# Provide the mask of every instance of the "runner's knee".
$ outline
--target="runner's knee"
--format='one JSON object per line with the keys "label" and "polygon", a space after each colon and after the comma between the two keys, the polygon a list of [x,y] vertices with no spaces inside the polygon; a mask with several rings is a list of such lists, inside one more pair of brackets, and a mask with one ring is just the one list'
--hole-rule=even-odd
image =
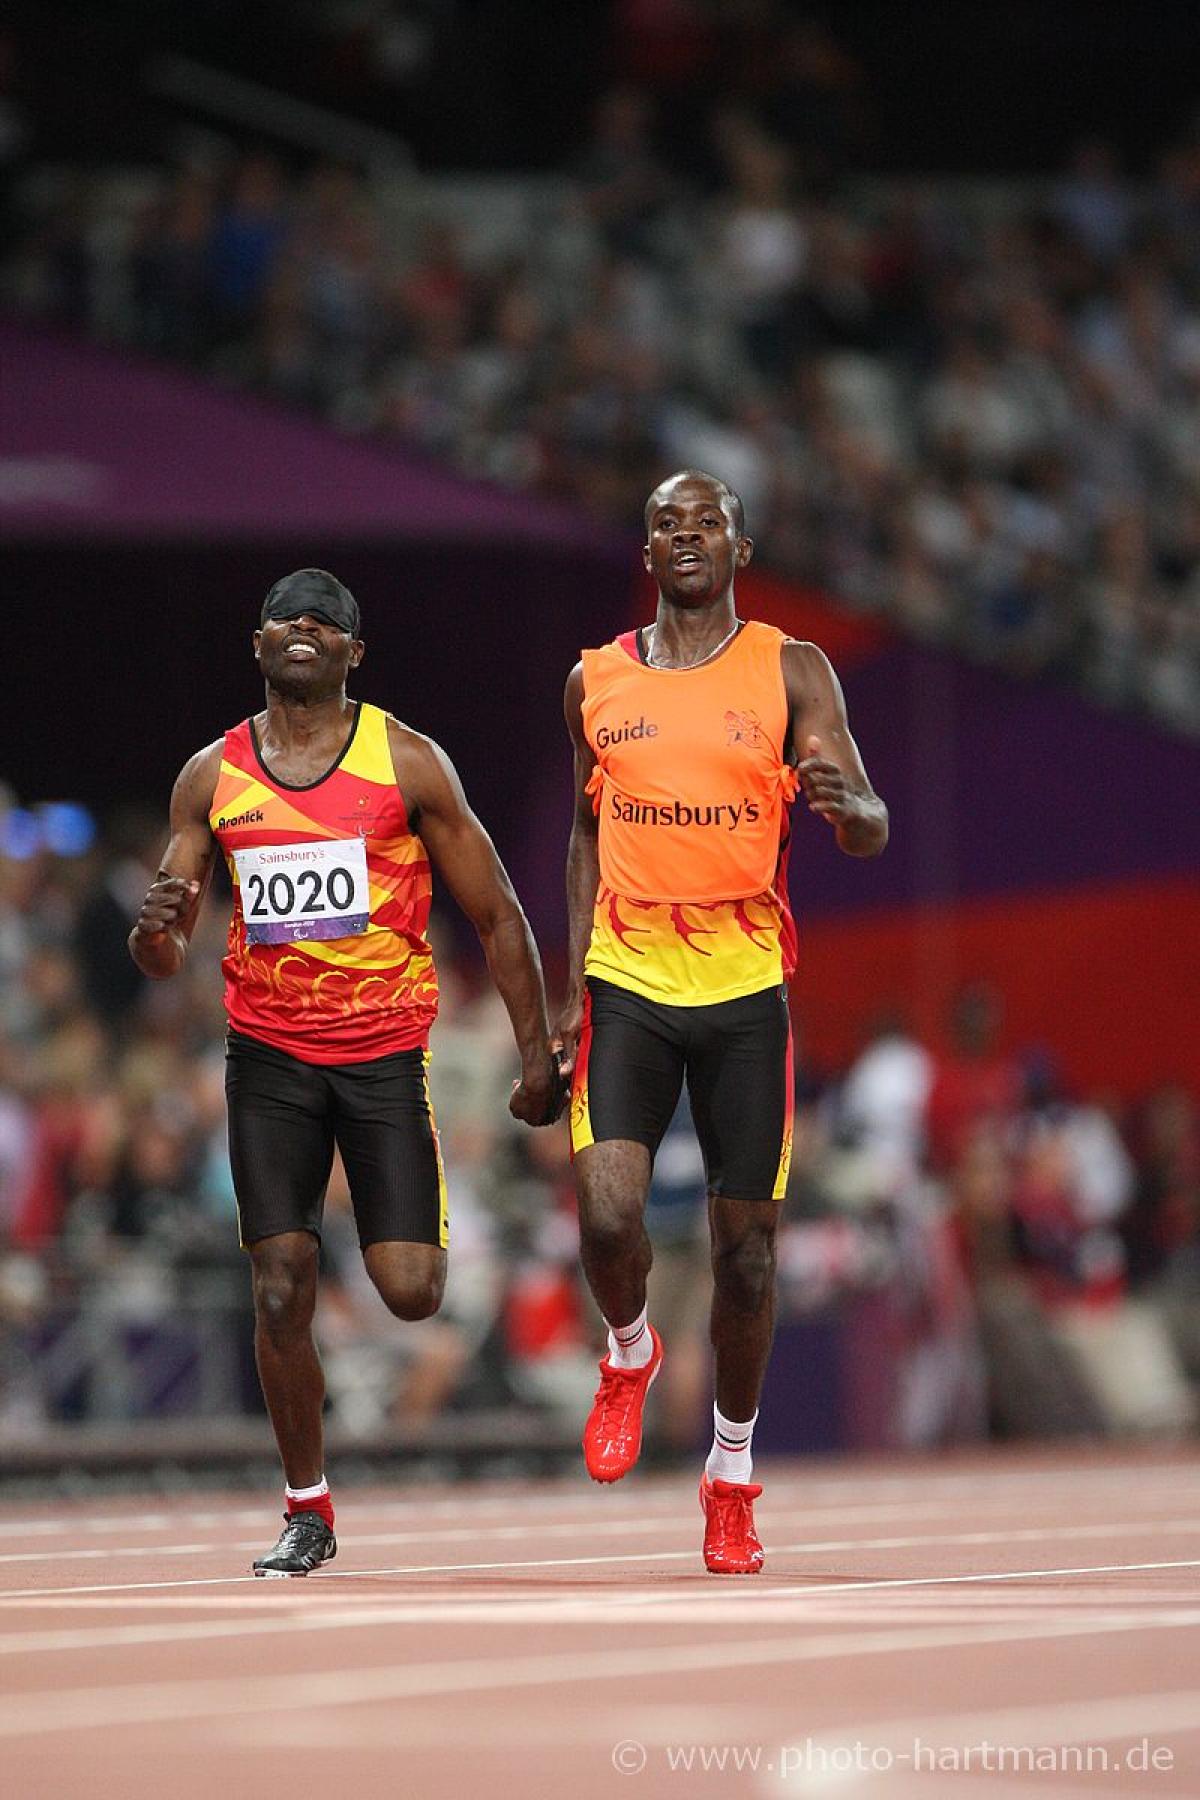
{"label": "runner's knee", "polygon": [[776,1265],[774,1227],[758,1226],[751,1228],[732,1242],[715,1244],[713,1252],[713,1269],[715,1284],[720,1295],[739,1311],[756,1314],[768,1303],[773,1291]]}
{"label": "runner's knee", "polygon": [[271,1339],[284,1339],[310,1327],[315,1301],[316,1245],[311,1239],[307,1244],[284,1244],[269,1240],[252,1248],[254,1305],[257,1322]]}
{"label": "runner's knee", "polygon": [[617,1254],[637,1246],[642,1240],[645,1202],[650,1176],[650,1155],[643,1146],[633,1143],[607,1143],[590,1147],[576,1158],[580,1238],[585,1252]]}
{"label": "runner's knee", "polygon": [[601,1255],[613,1255],[633,1250],[640,1244],[643,1234],[643,1207],[640,1196],[632,1198],[610,1195],[591,1199],[586,1206],[581,1205],[579,1218],[581,1243],[585,1252]]}

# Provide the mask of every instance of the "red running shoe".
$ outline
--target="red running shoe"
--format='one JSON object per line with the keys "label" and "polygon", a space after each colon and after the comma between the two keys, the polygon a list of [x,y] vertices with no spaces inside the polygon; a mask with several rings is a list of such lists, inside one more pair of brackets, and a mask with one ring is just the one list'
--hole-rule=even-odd
{"label": "red running shoe", "polygon": [[661,1366],[663,1355],[662,1341],[652,1326],[648,1326],[653,1346],[650,1359],[642,1368],[631,1370],[614,1367],[606,1355],[600,1362],[600,1383],[583,1434],[585,1462],[589,1475],[598,1483],[611,1483],[623,1477],[635,1464],[641,1449],[643,1413],[647,1393]]}
{"label": "red running shoe", "polygon": [[753,1503],[763,1492],[760,1484],[737,1484],[718,1479],[711,1482],[705,1473],[701,1480],[699,1496],[705,1519],[703,1552],[705,1565],[709,1572],[720,1574],[753,1574],[761,1571],[764,1559],[763,1549],[754,1526]]}

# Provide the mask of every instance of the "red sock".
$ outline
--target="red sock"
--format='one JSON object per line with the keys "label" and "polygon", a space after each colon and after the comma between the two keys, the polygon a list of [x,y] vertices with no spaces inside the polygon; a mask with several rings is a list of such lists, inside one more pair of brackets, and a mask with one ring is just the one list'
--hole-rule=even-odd
{"label": "red sock", "polygon": [[313,1511],[319,1514],[332,1530],[334,1523],[334,1509],[327,1483],[322,1479],[316,1492],[310,1489],[295,1491],[285,1487],[286,1509],[289,1515],[304,1511]]}

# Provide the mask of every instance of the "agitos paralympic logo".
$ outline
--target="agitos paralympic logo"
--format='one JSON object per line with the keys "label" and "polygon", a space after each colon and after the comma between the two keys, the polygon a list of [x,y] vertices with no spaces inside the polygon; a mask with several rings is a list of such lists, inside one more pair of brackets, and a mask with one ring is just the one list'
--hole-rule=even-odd
{"label": "agitos paralympic logo", "polygon": [[725,711],[724,720],[729,744],[744,743],[751,746],[759,744],[762,740],[761,722],[758,715],[752,710],[740,711],[729,709]]}
{"label": "agitos paralympic logo", "polygon": [[677,800],[667,803],[643,802],[614,791],[609,800],[610,814],[614,821],[636,826],[717,827],[736,832],[741,823],[754,824],[760,817],[760,804],[752,800],[714,804],[690,805]]}

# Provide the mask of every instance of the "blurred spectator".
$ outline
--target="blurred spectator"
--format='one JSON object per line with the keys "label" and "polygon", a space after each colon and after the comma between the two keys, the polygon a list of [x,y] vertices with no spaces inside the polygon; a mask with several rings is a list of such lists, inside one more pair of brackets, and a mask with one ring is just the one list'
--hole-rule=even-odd
{"label": "blurred spectator", "polygon": [[1099,140],[1091,139],[1079,143],[1071,154],[1067,173],[1059,188],[1056,210],[1072,236],[1099,262],[1111,265],[1127,249],[1132,221],[1132,208],[1126,184],[1122,181],[1116,157],[1110,146]]}
{"label": "blurred spectator", "polygon": [[671,192],[671,183],[655,151],[652,138],[653,106],[648,94],[634,87],[619,87],[606,94],[595,109],[592,137],[576,169],[585,209],[597,227],[608,250],[620,256],[640,257],[653,253],[655,224]]}
{"label": "blurred spectator", "polygon": [[[1105,145],[1080,144],[1054,190],[845,185],[836,176],[863,132],[862,77],[827,27],[760,0],[726,9],[680,2],[667,9],[632,7],[633,66],[644,74],[603,94],[571,168],[552,194],[514,181],[501,208],[451,187],[377,192],[350,170],[323,165],[293,178],[256,153],[227,168],[138,177],[156,196],[130,214],[128,178],[59,171],[24,188],[25,224],[2,278],[16,301],[46,316],[198,362],[224,379],[261,384],[350,428],[400,433],[472,474],[549,492],[627,522],[665,464],[711,462],[742,492],[761,553],[782,571],[1021,674],[1071,676],[1108,704],[1143,708],[1174,729],[1200,733],[1200,318],[1196,298],[1200,155],[1187,137],[1164,155],[1154,184],[1128,182]],[[682,133],[689,176],[667,166]]]}
{"label": "blurred spectator", "polygon": [[1142,1278],[1143,1289],[1159,1309],[1194,1390],[1200,1391],[1200,1112],[1194,1096],[1174,1086],[1152,1096],[1144,1122],[1144,1156],[1128,1233],[1133,1270]]}
{"label": "blurred spectator", "polygon": [[80,907],[75,944],[87,1001],[94,1012],[116,1030],[139,1000],[147,984],[127,953],[128,926],[157,870],[163,835],[161,820],[139,809],[124,808],[113,819],[109,835],[109,856],[105,859],[101,880]]}
{"label": "blurred spectator", "polygon": [[952,1231],[972,1290],[980,1343],[986,1371],[988,1419],[993,1433],[1002,1437],[1047,1437],[1100,1436],[1104,1431],[1103,1413],[1073,1355],[1057,1341],[1047,1316],[1023,1275],[1017,1252],[1010,1163],[1002,1137],[991,1124],[977,1128],[961,1146],[952,1178]]}
{"label": "blurred spectator", "polygon": [[[1007,1435],[1177,1431],[1191,1423],[1200,1359],[1200,1131],[1195,1096],[1165,1088],[1127,1121],[1111,1104],[1070,1098],[1044,1054],[1019,1059],[1000,1050],[997,998],[976,984],[956,1000],[950,1052],[934,1052],[888,1017],[844,1076],[800,1077],[779,1268],[783,1323],[821,1312],[868,1338],[878,1429],[908,1446],[972,1440],[990,1425]],[[157,838],[132,814],[116,822],[102,850],[57,856],[35,828],[8,832],[20,855],[0,855],[0,1417],[25,1433],[59,1420],[229,1413],[259,1405],[249,1368],[248,1290],[225,1143],[220,982],[223,888],[201,917],[186,978],[121,994],[102,974],[152,860]],[[431,1086],[446,1170],[452,1255],[445,1307],[436,1322],[399,1326],[363,1284],[343,1174],[335,1167],[325,1211],[326,1281],[318,1321],[334,1424],[365,1443],[449,1412],[518,1405],[575,1425],[592,1392],[602,1328],[582,1286],[566,1129],[519,1135],[507,1127],[510,1049],[502,1007],[436,926],[443,1007],[433,1040]],[[673,1350],[657,1393],[650,1443],[671,1452],[693,1447],[708,1397],[707,1327],[710,1287],[702,1166],[684,1105],[660,1151],[647,1222],[655,1251],[651,1307]]]}
{"label": "blurred spectator", "polygon": [[817,189],[828,189],[844,174],[854,152],[861,149],[869,126],[865,74],[825,22],[809,16],[788,24],[766,74],[762,110],[763,122],[796,150],[807,182]]}
{"label": "blurred spectator", "polygon": [[285,239],[285,198],[280,170],[266,157],[251,157],[239,169],[228,200],[218,215],[209,247],[212,294],[219,330],[236,333],[242,331],[256,319]]}
{"label": "blurred spectator", "polygon": [[807,262],[808,235],[793,196],[791,160],[783,147],[765,136],[744,116],[730,112],[718,122],[718,143],[726,168],[729,191],[718,233],[714,274],[729,315],[740,335],[747,360],[759,375],[778,378],[787,367],[789,302],[799,287]]}
{"label": "blurred spectator", "polygon": [[[331,164],[292,174],[254,153],[220,166],[140,171],[132,204],[126,172],[43,170],[13,193],[19,239],[0,277],[13,300],[49,320],[122,339],[314,408],[349,429],[399,433],[471,474],[547,492],[628,523],[665,464],[713,464],[744,494],[753,533],[776,568],[1021,675],[1068,674],[1104,705],[1139,707],[1178,731],[1200,732],[1200,143],[1191,135],[1166,148],[1153,181],[1135,183],[1104,144],[1078,145],[1055,188],[848,183],[870,122],[862,74],[829,27],[767,0],[623,0],[618,85],[602,97],[562,181],[476,192],[417,178],[390,190]],[[847,1073],[798,1107],[780,1264],[785,1305],[798,1314],[887,1298],[891,1418],[901,1441],[931,1444],[978,1431],[981,1365],[992,1429],[1013,1435],[1181,1428],[1192,1416],[1179,1368],[1200,1385],[1200,1132],[1195,1095],[1165,1088],[1129,1121],[1099,1099],[1081,1104],[1001,1045],[997,997],[974,985],[959,996],[947,1044],[935,1049],[887,1021]],[[123,953],[125,927],[158,849],[155,833],[125,820],[99,852],[59,855],[24,814],[0,854],[0,1417],[33,1421],[167,1405],[121,1331],[135,1319],[145,1363],[187,1306],[197,1269],[222,1281],[218,1322],[246,1305],[223,1130],[218,904],[206,912],[184,980],[149,991]],[[581,1289],[564,1133],[506,1136],[507,1040],[495,1008],[440,945],[443,1003],[430,1074],[451,1198],[451,1284],[441,1320],[405,1332],[358,1285],[343,1181],[331,1185],[322,1330],[335,1415],[363,1433],[464,1405],[513,1402],[576,1417],[594,1386],[598,1322]],[[682,1446],[703,1403],[707,1262],[695,1145],[681,1117],[661,1151],[651,1211],[657,1299],[674,1345],[660,1388],[659,1430]],[[427,32],[371,35],[397,74],[428,53]],[[245,1403],[236,1373],[213,1362],[212,1392]],[[195,1330],[211,1349],[229,1330],[205,1313]]]}
{"label": "blurred spectator", "polygon": [[926,1126],[930,1158],[935,1170],[951,1169],[983,1125],[1002,1133],[1008,1130],[1020,1103],[1020,1072],[1014,1059],[998,1048],[1002,1006],[998,994],[980,984],[963,989],[954,1002],[949,1027],[950,1049],[936,1059],[926,1107]]}
{"label": "blurred spectator", "polygon": [[216,198],[211,180],[202,171],[184,170],[142,219],[131,247],[131,278],[136,335],[151,349],[188,360],[201,356],[214,342],[216,324],[211,262],[216,220]]}
{"label": "blurred spectator", "polygon": [[517,1170],[506,1195],[508,1265],[503,1315],[503,1339],[512,1393],[520,1400],[574,1420],[587,1410],[596,1381],[596,1366],[604,1341],[604,1326],[579,1272],[579,1240],[568,1136],[561,1126],[552,1132],[528,1134],[515,1145]]}
{"label": "blurred spectator", "polygon": [[1162,1088],[1150,1097],[1140,1123],[1141,1153],[1132,1208],[1124,1223],[1132,1280],[1141,1287],[1169,1269],[1181,1253],[1189,1253],[1200,1241],[1200,1114],[1195,1097],[1180,1086]]}
{"label": "blurred spectator", "polygon": [[895,1016],[885,1014],[868,1044],[851,1068],[841,1091],[841,1113],[854,1138],[894,1170],[897,1181],[913,1178],[922,1164],[925,1140],[924,1118],[933,1076],[932,1058]]}

